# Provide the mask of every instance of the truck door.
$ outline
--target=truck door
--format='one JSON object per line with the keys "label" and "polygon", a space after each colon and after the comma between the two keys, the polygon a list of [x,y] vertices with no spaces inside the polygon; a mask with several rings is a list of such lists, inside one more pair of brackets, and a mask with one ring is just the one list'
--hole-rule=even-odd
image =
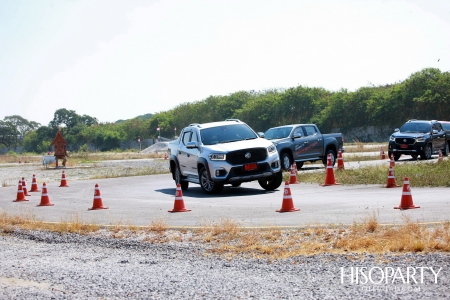
{"label": "truck door", "polygon": [[323,146],[324,148],[324,142],[322,136],[315,126],[311,125],[304,125],[303,128],[305,133],[305,137],[304,139],[305,141],[304,158],[316,158],[322,156],[324,151]]}
{"label": "truck door", "polygon": [[432,142],[433,146],[433,149],[439,149],[443,150],[445,146],[445,132],[442,127],[441,124],[437,123],[434,123],[432,127],[432,131],[436,130],[438,132],[437,134],[433,134]]}
{"label": "truck door", "polygon": [[199,149],[197,148],[192,148],[190,149],[185,146],[189,142],[194,141],[198,143],[197,135],[195,131],[191,130],[186,130],[183,134],[181,142],[179,146],[178,153],[177,155],[181,174],[185,176],[191,175],[198,176],[197,167],[197,161]]}

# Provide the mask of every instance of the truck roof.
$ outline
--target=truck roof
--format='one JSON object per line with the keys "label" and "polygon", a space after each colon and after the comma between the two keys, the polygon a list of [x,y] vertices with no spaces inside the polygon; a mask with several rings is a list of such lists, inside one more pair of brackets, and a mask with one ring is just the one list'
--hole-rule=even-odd
{"label": "truck roof", "polygon": [[194,123],[189,125],[189,127],[191,127],[206,128],[216,127],[220,126],[229,125],[244,124],[244,123],[236,119],[228,119],[224,121],[213,122],[198,124],[200,123]]}

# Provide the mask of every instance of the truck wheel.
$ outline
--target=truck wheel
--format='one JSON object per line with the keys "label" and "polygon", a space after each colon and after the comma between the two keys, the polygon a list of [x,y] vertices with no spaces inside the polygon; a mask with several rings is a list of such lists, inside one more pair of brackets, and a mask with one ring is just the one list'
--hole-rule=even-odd
{"label": "truck wheel", "polygon": [[292,161],[290,156],[289,153],[285,152],[284,151],[281,155],[281,159],[282,165],[283,170],[288,171],[289,171],[292,165]]}
{"label": "truck wheel", "polygon": [[449,154],[449,143],[446,143],[445,148],[443,154],[443,156],[448,156]]}
{"label": "truck wheel", "polygon": [[230,184],[234,187],[238,187],[241,186],[241,183],[239,182],[238,183],[234,183]]}
{"label": "truck wheel", "polygon": [[424,152],[420,155],[421,157],[421,159],[426,160],[430,159],[432,155],[432,148],[430,144],[429,143],[426,147]]}
{"label": "truck wheel", "polygon": [[401,156],[401,154],[394,154],[394,161],[398,161]]}
{"label": "truck wheel", "polygon": [[278,188],[281,184],[283,180],[282,173],[281,171],[273,175],[273,176],[257,180],[259,181],[260,186],[266,190],[274,190]]}
{"label": "truck wheel", "polygon": [[304,162],[296,162],[297,168],[297,170],[301,169],[304,164]]}
{"label": "truck wheel", "polygon": [[180,184],[182,190],[187,190],[189,185],[189,182],[181,180],[181,174],[178,167],[176,165],[175,167],[175,182],[176,184]]}
{"label": "truck wheel", "polygon": [[327,150],[324,158],[323,159],[323,163],[326,167],[327,166],[327,162],[328,154],[332,155],[331,156],[332,167],[333,165],[334,167],[336,160],[336,154],[334,150],[330,149],[328,150]]}
{"label": "truck wheel", "polygon": [[204,191],[208,194],[212,194],[221,192],[223,188],[223,184],[218,183],[213,181],[209,178],[209,174],[204,166],[200,171],[200,185]]}

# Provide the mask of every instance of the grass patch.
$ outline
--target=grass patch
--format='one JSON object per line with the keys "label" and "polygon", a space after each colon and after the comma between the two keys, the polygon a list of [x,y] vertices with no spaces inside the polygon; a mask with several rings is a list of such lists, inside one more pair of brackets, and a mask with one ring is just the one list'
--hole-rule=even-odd
{"label": "grass patch", "polygon": [[[419,252],[423,253],[438,252],[450,252],[450,222],[440,224],[426,225],[413,222],[406,217],[400,225],[381,225],[374,213],[360,222],[355,222],[351,225],[329,226],[308,226],[304,228],[292,229],[283,229],[278,227],[266,228],[242,228],[239,223],[229,219],[222,219],[218,222],[212,223],[206,223],[194,229],[171,229],[164,219],[153,220],[149,226],[143,227],[117,224],[102,229],[110,232],[110,236],[114,238],[140,237],[142,242],[155,243],[170,243],[185,242],[204,244],[206,253],[216,254],[228,259],[239,256],[262,259],[281,259],[301,255],[310,255],[322,253],[363,253],[386,254]],[[45,230],[62,233],[94,234],[102,228],[98,225],[85,223],[75,215],[68,220],[57,223],[46,223],[37,220],[30,214],[10,215],[3,211],[0,215],[0,229],[2,234],[11,234],[18,228],[29,230]]]}
{"label": "grass patch", "polygon": [[[412,187],[450,187],[450,176],[448,176],[448,171],[450,167],[450,160],[446,159],[439,163],[432,161],[420,164],[414,163],[398,164],[395,168],[395,177],[398,185],[402,185],[404,177],[408,177]],[[367,184],[373,184],[386,185],[389,167],[377,165],[375,166],[366,166],[355,169],[339,169],[335,168],[334,174],[337,182],[348,185]],[[310,183],[316,183],[320,184],[324,182],[326,174],[325,171],[320,172],[298,172],[297,179],[299,182]],[[288,178],[288,175],[284,175],[283,179]]]}
{"label": "grass patch", "polygon": [[355,142],[353,143],[345,143],[344,147],[345,149],[345,153],[366,152],[380,152],[380,147],[384,147],[383,148],[387,156],[388,143],[369,143]]}

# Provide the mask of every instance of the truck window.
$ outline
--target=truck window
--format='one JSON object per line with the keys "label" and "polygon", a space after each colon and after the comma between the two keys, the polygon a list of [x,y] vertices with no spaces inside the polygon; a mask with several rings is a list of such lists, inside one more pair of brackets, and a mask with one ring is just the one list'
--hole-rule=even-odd
{"label": "truck window", "polygon": [[297,133],[299,133],[303,136],[305,135],[302,127],[300,127],[302,126],[298,127],[294,130],[293,135]]}
{"label": "truck window", "polygon": [[312,136],[317,134],[317,131],[315,127],[313,126],[304,126],[305,131],[307,136]]}
{"label": "truck window", "polygon": [[190,141],[191,133],[193,132],[189,131],[185,131],[187,132],[184,132],[183,137],[183,144],[185,145]]}

